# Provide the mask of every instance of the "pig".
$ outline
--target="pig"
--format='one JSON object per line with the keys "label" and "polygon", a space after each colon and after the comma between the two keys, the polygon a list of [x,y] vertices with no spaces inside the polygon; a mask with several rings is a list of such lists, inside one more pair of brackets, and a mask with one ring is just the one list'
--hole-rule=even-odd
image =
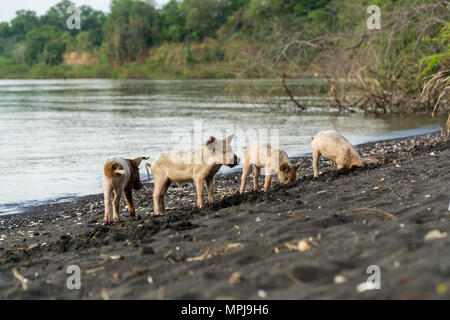
{"label": "pig", "polygon": [[103,181],[103,187],[105,206],[105,210],[104,221],[106,224],[111,222],[111,202],[113,202],[113,218],[114,222],[120,222],[120,201],[123,193],[127,204],[128,210],[131,216],[135,216],[135,210],[132,198],[132,190],[138,190],[142,188],[142,184],[140,180],[139,170],[139,166],[142,160],[148,160],[148,157],[139,157],[133,160],[129,159],[117,158],[108,159],[104,166]]}
{"label": "pig", "polygon": [[254,190],[258,190],[259,186],[258,180],[261,168],[265,168],[265,178],[264,191],[267,191],[271,182],[272,174],[276,173],[280,182],[284,184],[295,181],[296,177],[296,173],[301,163],[292,164],[289,159],[285,151],[275,148],[270,143],[257,141],[252,143],[247,147],[243,148],[245,156],[241,181],[240,194],[244,193],[246,180],[251,166],[253,166]]}
{"label": "pig", "polygon": [[204,146],[184,151],[174,151],[160,154],[150,167],[154,180],[154,190],[153,194],[154,208],[154,215],[158,215],[165,212],[164,197],[171,183],[180,184],[189,180],[194,180],[197,193],[197,206],[203,209],[203,188],[205,181],[208,195],[208,203],[213,203],[213,180],[215,175],[223,165],[233,167],[239,164],[240,160],[234,153],[230,144],[234,136],[234,133],[221,141],[212,136],[207,140]]}
{"label": "pig", "polygon": [[372,163],[378,163],[378,160],[373,158],[368,158],[362,159],[358,153],[354,148],[339,132],[332,130],[320,132],[311,138],[311,144],[313,160],[313,165],[314,177],[319,177],[318,164],[320,156],[330,160],[333,162],[333,166],[337,169],[357,167],[363,167]]}

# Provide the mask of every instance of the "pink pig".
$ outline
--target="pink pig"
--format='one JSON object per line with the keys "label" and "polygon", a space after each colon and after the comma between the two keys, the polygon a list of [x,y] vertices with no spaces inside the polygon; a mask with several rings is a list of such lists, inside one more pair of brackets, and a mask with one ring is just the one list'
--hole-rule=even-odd
{"label": "pink pig", "polygon": [[319,132],[314,138],[313,136],[311,143],[313,159],[313,163],[314,177],[318,177],[319,173],[318,168],[318,163],[320,156],[321,156],[332,161],[335,168],[339,170],[343,168],[362,167],[372,163],[378,163],[378,160],[374,158],[368,158],[362,159],[358,153],[350,143],[339,132],[332,130]]}

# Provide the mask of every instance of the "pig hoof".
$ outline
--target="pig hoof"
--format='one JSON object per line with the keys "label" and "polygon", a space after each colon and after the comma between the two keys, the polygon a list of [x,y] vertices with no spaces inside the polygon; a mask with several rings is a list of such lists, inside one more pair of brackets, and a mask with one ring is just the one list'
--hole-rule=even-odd
{"label": "pig hoof", "polygon": [[139,215],[137,215],[136,218],[137,220],[141,220],[141,216]]}
{"label": "pig hoof", "polygon": [[131,211],[133,212],[130,212],[130,216],[133,217],[135,217],[135,212]]}
{"label": "pig hoof", "polygon": [[115,223],[120,223],[120,219],[117,217],[116,217],[113,219]]}

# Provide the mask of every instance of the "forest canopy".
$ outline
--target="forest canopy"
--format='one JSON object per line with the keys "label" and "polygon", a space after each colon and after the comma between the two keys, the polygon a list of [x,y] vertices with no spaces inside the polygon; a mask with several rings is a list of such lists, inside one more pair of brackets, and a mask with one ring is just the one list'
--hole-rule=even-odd
{"label": "forest canopy", "polygon": [[[111,0],[109,13],[98,11],[89,6],[80,6],[81,29],[68,30],[67,20],[71,15],[67,9],[75,5],[70,0],[62,0],[40,17],[34,11],[20,10],[10,22],[0,22],[0,78],[96,77],[105,78],[186,78],[225,77],[274,78],[286,74],[291,77],[319,74],[326,78],[325,68],[347,72],[353,67],[340,63],[336,68],[328,63],[339,55],[347,62],[357,57],[360,68],[367,66],[364,72],[373,73],[372,65],[376,65],[376,72],[390,77],[407,79],[406,90],[412,89],[417,81],[436,72],[449,62],[449,5],[448,1],[428,0],[353,1],[337,0],[171,0],[163,6],[157,8],[152,0]],[[382,30],[367,30],[368,6],[375,4],[381,8]]]}

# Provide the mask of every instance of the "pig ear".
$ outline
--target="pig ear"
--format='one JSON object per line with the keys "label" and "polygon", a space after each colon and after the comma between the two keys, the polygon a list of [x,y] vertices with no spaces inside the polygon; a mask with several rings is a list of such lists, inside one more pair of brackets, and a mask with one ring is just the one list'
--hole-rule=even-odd
{"label": "pig ear", "polygon": [[288,172],[289,169],[289,165],[287,163],[283,163],[280,167],[280,171],[284,172]]}
{"label": "pig ear", "polygon": [[300,161],[298,161],[294,166],[296,172],[298,170],[302,162]]}
{"label": "pig ear", "polygon": [[139,157],[133,160],[134,164],[135,163],[138,168],[139,166],[142,161],[143,160],[147,160],[150,158],[148,157]]}
{"label": "pig ear", "polygon": [[212,136],[211,135],[207,141],[206,140],[206,145],[208,148],[209,149],[213,149],[216,143],[216,138]]}
{"label": "pig ear", "polygon": [[363,167],[365,163],[365,162],[363,159],[362,161],[358,159],[354,159],[351,164],[351,167],[355,166],[358,167]]}
{"label": "pig ear", "polygon": [[231,143],[231,142],[235,135],[235,133],[232,134],[225,139],[227,144]]}

